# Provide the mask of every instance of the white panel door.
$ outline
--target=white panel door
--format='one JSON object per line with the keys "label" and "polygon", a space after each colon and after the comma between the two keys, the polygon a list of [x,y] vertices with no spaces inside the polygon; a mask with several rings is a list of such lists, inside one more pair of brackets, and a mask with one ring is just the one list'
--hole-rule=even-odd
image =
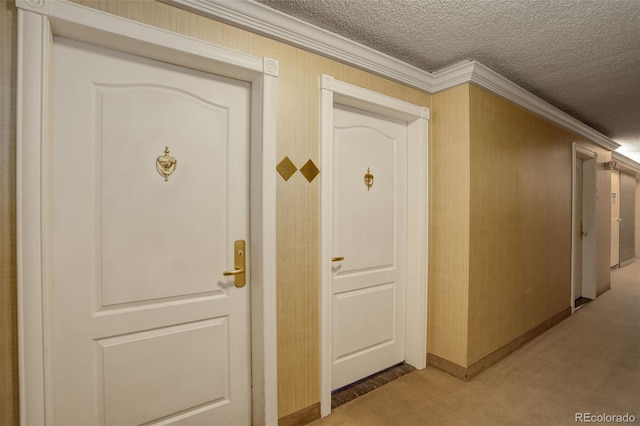
{"label": "white panel door", "polygon": [[[336,105],[334,109],[333,166],[333,208],[331,225],[333,265],[332,274],[332,389],[336,389],[405,360],[406,223],[407,185],[407,123],[380,117],[368,112]],[[367,184],[367,174],[371,175],[369,187]]]}
{"label": "white panel door", "polygon": [[612,170],[611,175],[611,253],[610,266],[612,267],[617,266],[620,262],[619,256],[620,240],[620,182],[620,172]]}
{"label": "white panel door", "polygon": [[573,284],[574,294],[573,298],[576,300],[582,297],[583,245],[583,238],[585,227],[583,215],[583,159],[576,157],[575,184],[575,190],[574,235],[575,240],[574,243],[574,279]]}
{"label": "white panel door", "polygon": [[[173,65],[102,49],[64,39],[54,40],[53,138],[50,151],[49,211],[50,285],[45,291],[48,417],[56,425],[127,425],[150,424],[210,425],[251,424],[251,388],[249,310],[250,286],[235,288],[233,278],[222,277],[223,271],[234,269],[233,240],[249,238],[249,84]],[[167,146],[178,164],[166,182],[155,162]]]}

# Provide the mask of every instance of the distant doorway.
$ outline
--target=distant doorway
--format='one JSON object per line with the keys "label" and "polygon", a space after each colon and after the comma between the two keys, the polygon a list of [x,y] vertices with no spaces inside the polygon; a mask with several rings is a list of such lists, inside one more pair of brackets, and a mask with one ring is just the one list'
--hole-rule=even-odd
{"label": "distant doorway", "polygon": [[635,260],[635,203],[636,205],[635,197],[636,181],[635,176],[622,172],[620,174],[619,216],[619,266],[623,267]]}
{"label": "distant doorway", "polygon": [[620,172],[616,170],[612,170],[611,173],[611,254],[610,267],[614,268],[618,266],[620,262],[619,252],[620,246],[620,224],[621,220],[620,215]]}
{"label": "distant doorway", "polygon": [[574,145],[573,149],[572,196],[572,276],[571,302],[572,312],[587,302],[596,299],[595,258],[596,239],[595,234],[595,182],[597,157],[596,153]]}

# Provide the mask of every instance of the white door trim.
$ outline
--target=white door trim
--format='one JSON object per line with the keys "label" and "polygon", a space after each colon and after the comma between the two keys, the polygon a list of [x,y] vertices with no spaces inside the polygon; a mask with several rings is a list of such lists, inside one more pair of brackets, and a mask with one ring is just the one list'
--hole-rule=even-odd
{"label": "white door trim", "polygon": [[409,231],[407,236],[406,337],[406,362],[419,369],[426,368],[427,341],[426,336],[427,325],[428,215],[427,203],[428,197],[428,131],[429,109],[339,81],[328,75],[321,75],[321,158],[322,162],[321,201],[321,305],[320,309],[321,335],[321,417],[327,416],[331,411],[331,355],[332,351],[331,334],[331,236],[330,221],[332,209],[332,168],[333,110],[334,104],[349,106],[393,118],[407,120],[408,126],[407,227]]}
{"label": "white door trim", "polygon": [[47,297],[46,288],[51,276],[49,237],[51,231],[48,163],[51,153],[51,72],[53,36],[59,35],[100,46],[233,78],[251,83],[251,215],[252,319],[253,425],[276,425],[278,420],[277,405],[277,386],[275,198],[276,94],[278,71],[278,61],[244,54],[62,0],[17,0],[18,16],[17,166],[18,328],[19,351],[20,415],[21,425],[43,425],[47,423],[49,409],[46,379],[46,327],[43,311]]}
{"label": "white door trim", "polygon": [[[596,246],[595,229],[596,217],[596,177],[597,153],[580,146],[574,142],[572,146],[572,215],[571,224],[572,228],[571,235],[571,305],[572,313],[575,312],[574,271],[575,258],[576,254],[575,239],[576,214],[577,190],[576,164],[578,157],[588,161],[584,161],[583,174],[583,193],[589,193],[590,197],[583,197],[583,217],[588,217],[593,225],[591,229],[586,230],[594,234],[587,240],[586,249],[582,250],[583,262],[582,273],[583,281],[582,292],[585,296],[595,299],[596,291],[596,270],[595,266]],[[585,257],[588,261],[584,262]]]}

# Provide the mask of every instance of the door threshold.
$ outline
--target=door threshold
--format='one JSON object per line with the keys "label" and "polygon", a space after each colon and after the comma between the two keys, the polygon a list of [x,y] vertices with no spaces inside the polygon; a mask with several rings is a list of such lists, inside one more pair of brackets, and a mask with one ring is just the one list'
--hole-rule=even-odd
{"label": "door threshold", "polygon": [[579,298],[575,300],[575,310],[577,310],[581,308],[590,302],[594,301],[593,300],[588,298],[583,297],[579,297]]}
{"label": "door threshold", "polygon": [[331,406],[334,409],[373,390],[390,382],[406,374],[416,370],[414,367],[404,362],[385,369],[338,389],[332,391]]}

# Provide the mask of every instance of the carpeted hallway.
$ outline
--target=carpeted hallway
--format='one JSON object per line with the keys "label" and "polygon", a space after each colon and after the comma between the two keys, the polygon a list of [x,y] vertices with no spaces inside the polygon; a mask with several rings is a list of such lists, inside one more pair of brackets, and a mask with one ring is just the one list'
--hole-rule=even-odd
{"label": "carpeted hallway", "polygon": [[410,373],[334,410],[330,416],[311,424],[316,425],[416,426],[431,425],[576,425],[576,413],[619,415],[629,414],[635,416],[635,424],[640,423],[640,259],[627,266],[611,272],[611,290],[579,309],[576,313],[498,363],[467,382],[462,381],[432,367]]}

